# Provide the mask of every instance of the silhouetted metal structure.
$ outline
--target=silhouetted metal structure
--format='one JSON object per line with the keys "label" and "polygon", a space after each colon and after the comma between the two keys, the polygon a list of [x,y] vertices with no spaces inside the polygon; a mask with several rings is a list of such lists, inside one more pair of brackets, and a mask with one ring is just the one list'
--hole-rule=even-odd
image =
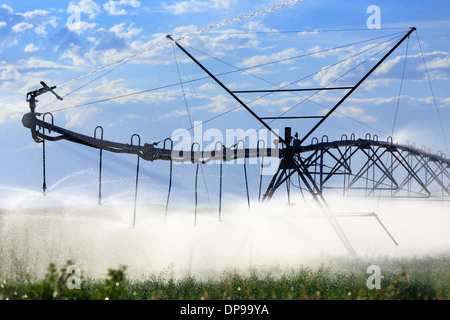
{"label": "silhouetted metal structure", "polygon": [[[423,147],[418,149],[413,145],[401,145],[393,142],[391,137],[386,141],[379,141],[377,136],[367,135],[363,138],[356,139],[355,135],[342,135],[341,140],[329,142],[327,135],[320,139],[312,138],[309,144],[304,144],[322,123],[364,82],[416,28],[411,28],[354,86],[348,87],[297,89],[287,89],[282,91],[309,90],[349,90],[324,116],[286,117],[276,118],[318,118],[318,122],[301,138],[292,135],[290,126],[285,128],[284,138],[277,134],[264,120],[269,119],[260,117],[236,95],[252,92],[267,92],[267,90],[231,91],[184,48],[171,37],[167,36],[173,43],[189,57],[232,97],[254,117],[276,136],[280,143],[280,148],[260,148],[246,148],[239,148],[239,143],[228,149],[220,142],[220,148],[212,151],[194,150],[194,143],[190,151],[174,150],[172,140],[166,139],[162,148],[158,148],[155,143],[141,145],[139,135],[132,135],[130,144],[108,141],[103,138],[103,130],[100,126],[95,128],[93,137],[84,135],[56,126],[51,113],[51,122],[45,122],[45,115],[40,119],[41,114],[35,112],[37,97],[45,92],[51,92],[61,99],[54,91],[55,87],[49,87],[41,81],[43,88],[27,93],[30,112],[24,115],[22,121],[24,126],[30,129],[34,140],[45,145],[45,141],[67,140],[100,150],[99,191],[99,205],[101,201],[101,181],[102,151],[133,154],[138,156],[136,179],[135,206],[133,226],[135,222],[139,167],[139,159],[150,161],[165,160],[171,162],[169,188],[166,206],[166,214],[169,201],[172,178],[172,162],[184,162],[189,161],[196,164],[195,205],[197,213],[197,177],[199,165],[219,160],[221,166],[220,175],[219,216],[220,217],[222,189],[222,163],[238,159],[276,157],[280,159],[280,164],[268,185],[261,199],[262,173],[259,186],[259,201],[268,202],[282,185],[286,184],[289,202],[291,181],[297,175],[299,187],[307,190],[326,215],[339,238],[350,253],[354,254],[354,250],[325,200],[324,190],[333,190],[345,196],[367,196],[412,197],[450,199],[450,160],[441,152],[435,154]],[[250,206],[246,169],[244,161],[248,205]],[[45,148],[44,151],[44,183],[43,187],[45,193]],[[138,144],[133,144],[133,137],[138,137]],[[97,129],[101,129],[101,137],[97,138]],[[170,149],[166,148],[166,141],[170,141]]]}

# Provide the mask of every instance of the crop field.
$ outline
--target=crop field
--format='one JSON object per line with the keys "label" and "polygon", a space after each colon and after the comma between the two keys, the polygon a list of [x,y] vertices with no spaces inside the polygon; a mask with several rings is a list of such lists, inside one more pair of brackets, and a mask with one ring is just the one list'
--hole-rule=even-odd
{"label": "crop field", "polygon": [[450,300],[450,255],[404,259],[384,258],[380,263],[384,271],[382,275],[379,288],[369,288],[370,279],[366,267],[370,261],[356,260],[344,258],[316,267],[301,267],[284,270],[275,267],[270,269],[250,269],[245,271],[229,270],[218,273],[212,272],[200,276],[168,277],[167,273],[143,275],[138,279],[128,277],[126,265],[113,269],[108,269],[103,278],[93,278],[81,275],[77,287],[72,274],[66,269],[74,263],[70,261],[63,265],[50,264],[44,276],[38,277],[24,272],[20,265],[16,266],[16,273],[11,279],[1,274],[0,300],[216,300],[397,300]]}
{"label": "crop field", "polygon": [[[445,206],[437,207],[427,224],[420,214],[415,221],[413,209],[409,208],[403,214],[398,210],[382,217],[400,243],[397,247],[372,221],[358,220],[341,220],[359,253],[356,258],[348,255],[329,228],[327,221],[320,218],[301,217],[301,206],[286,207],[275,203],[271,209],[255,208],[256,213],[249,213],[247,208],[224,211],[223,220],[219,222],[208,210],[200,211],[197,226],[192,225],[192,212],[173,209],[163,222],[164,209],[139,207],[140,213],[136,227],[130,226],[129,207],[105,205],[101,207],[4,210],[0,212],[0,300],[240,300],[450,300],[450,255],[446,249],[448,234],[445,230],[447,211]],[[427,232],[427,242],[416,226],[433,230],[433,234]],[[439,227],[433,221],[441,222]],[[417,203],[418,211],[423,211]]]}
{"label": "crop field", "polygon": [[315,268],[301,267],[282,272],[278,269],[264,270],[249,270],[244,273],[233,270],[226,271],[218,275],[199,278],[188,276],[177,279],[156,274],[143,276],[140,280],[127,278],[126,266],[108,270],[103,279],[81,277],[79,289],[71,288],[67,285],[71,280],[66,268],[74,263],[69,260],[65,266],[50,265],[43,277],[37,278],[29,274],[23,274],[19,265],[14,280],[2,277],[0,288],[0,299],[19,300],[39,299],[50,300],[74,300],[78,299],[111,300],[226,300],[406,300],[448,300],[450,296],[450,256],[404,259],[386,258],[382,263],[384,271],[379,289],[369,289],[367,285],[368,275],[364,267],[367,263],[346,259],[334,263],[334,266],[322,266]]}

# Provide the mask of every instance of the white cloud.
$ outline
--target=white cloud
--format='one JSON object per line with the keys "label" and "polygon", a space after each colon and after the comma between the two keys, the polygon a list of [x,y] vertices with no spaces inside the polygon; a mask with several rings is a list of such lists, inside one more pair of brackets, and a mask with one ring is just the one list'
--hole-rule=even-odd
{"label": "white cloud", "polygon": [[[339,57],[343,55],[347,55],[356,53],[355,52],[355,48],[353,46],[349,47],[339,48],[334,48],[332,49],[328,48],[324,49],[319,46],[314,46],[308,50],[312,55],[313,57],[318,58],[326,58],[332,56],[332,57],[336,56]],[[363,51],[366,49],[364,48],[363,48],[359,51]]]}
{"label": "white cloud", "polygon": [[78,7],[80,13],[88,14],[89,15],[89,19],[94,19],[100,12],[101,14],[101,8],[97,3],[92,0],[82,0],[77,3],[76,2],[72,2],[67,6],[74,8]]}
{"label": "white cloud", "polygon": [[287,60],[280,63],[292,63],[292,61],[287,59],[291,58],[299,54],[295,48],[289,48],[291,49],[286,49],[282,51],[274,53],[270,55],[258,55],[245,59],[240,63],[238,65],[242,67],[250,67],[259,65],[271,62],[283,60]]}
{"label": "white cloud", "polygon": [[5,67],[1,68],[0,69],[0,79],[3,80],[9,80],[18,79],[20,76],[20,74],[15,66],[11,65],[6,65]]}
{"label": "white cloud", "polygon": [[[206,34],[201,34],[196,37],[183,37],[183,43],[196,48],[208,48],[208,51],[215,57],[223,56],[238,49],[253,48],[258,48],[259,44],[258,37],[256,34],[248,33],[243,33],[242,30],[232,29],[223,30],[223,33],[210,35]],[[173,30],[172,34],[179,35],[191,35],[198,32],[198,28],[192,24],[188,26],[178,27]]]}
{"label": "white cloud", "polygon": [[[169,112],[164,114],[164,115],[159,117],[156,119],[157,121],[163,119],[171,118],[176,117],[187,116],[188,114],[187,110],[185,109],[181,109],[179,110],[173,110]],[[190,110],[191,112],[190,111],[191,115],[193,113],[192,111],[194,110]]]}
{"label": "white cloud", "polygon": [[45,10],[38,10],[31,11],[23,13],[18,13],[18,15],[20,15],[27,19],[33,19],[40,16],[46,16],[51,13],[50,12]]}
{"label": "white cloud", "polygon": [[9,64],[3,63],[0,67],[0,89],[8,91],[12,93],[25,93],[29,91],[33,88],[35,89],[39,82],[43,80],[45,81],[55,76],[55,71],[67,70],[68,69],[73,69],[74,67],[67,66],[51,61],[44,60],[36,57],[31,57],[28,59],[20,59],[14,64]]}
{"label": "white cloud", "polygon": [[350,70],[363,60],[359,58],[355,57],[356,58],[351,58],[341,62],[335,65],[329,65],[324,67],[314,76],[314,80],[315,80],[322,86],[326,86],[345,75],[346,80],[353,75],[352,73],[346,74]]}
{"label": "white cloud", "polygon": [[24,51],[25,52],[35,52],[39,50],[33,43],[28,44],[25,48]]}
{"label": "white cloud", "polygon": [[97,25],[97,23],[89,23],[85,21],[80,21],[69,24],[66,25],[69,30],[78,34],[80,34],[87,30],[95,28]]}
{"label": "white cloud", "polygon": [[216,9],[228,9],[234,4],[238,1],[236,0],[212,0],[212,7]]}
{"label": "white cloud", "polygon": [[61,57],[60,57],[63,61],[69,59],[71,60],[71,64],[77,66],[85,66],[89,65],[93,63],[85,53],[83,49],[79,46],[78,46],[73,45],[70,49],[65,50]]}
{"label": "white cloud", "polygon": [[236,0],[218,0],[208,1],[191,0],[187,1],[180,1],[170,5],[163,3],[164,9],[175,15],[189,13],[194,13],[203,12],[209,9],[229,9],[232,4],[236,3]]}
{"label": "white cloud", "polygon": [[201,85],[199,88],[200,91],[204,91],[217,89],[217,86],[213,84],[209,83],[204,83],[206,84]]}
{"label": "white cloud", "polygon": [[[377,118],[366,114],[363,108],[361,108],[353,106],[342,106],[337,110],[340,112],[334,112],[332,116],[340,117],[340,118],[344,117],[348,117],[354,119],[366,122],[376,122]],[[328,110],[323,110],[318,114],[323,115],[324,115],[330,111]]]}
{"label": "white cloud", "polygon": [[117,6],[115,1],[110,1],[107,3],[103,4],[103,8],[107,11],[109,15],[125,15],[129,13],[124,9]]}
{"label": "white cloud", "polygon": [[203,11],[205,7],[206,3],[204,1],[192,0],[188,0],[190,1],[185,1],[177,2],[171,5],[166,5],[168,4],[163,3],[163,7],[168,11],[169,11],[173,14],[178,15],[176,14],[194,13]]}
{"label": "white cloud", "polygon": [[75,112],[66,113],[66,118],[67,124],[66,122],[65,128],[68,129],[75,127],[80,127],[94,114],[98,111],[97,108],[85,108],[87,109],[82,109],[78,110]]}
{"label": "white cloud", "polygon": [[405,64],[406,55],[400,55],[383,63],[373,74],[378,77],[369,87],[369,90],[379,85],[384,85],[389,84],[389,81],[400,80],[402,79],[404,65],[405,66],[404,75],[404,80],[427,81],[427,75],[423,61],[425,59],[426,66],[431,80],[448,80],[450,72],[450,52],[434,51],[432,52],[426,52],[422,57],[422,53],[407,56],[406,65]]}
{"label": "white cloud", "polygon": [[[428,69],[446,69],[450,68],[450,57],[448,53],[443,53],[444,55],[439,56],[435,57],[430,61],[426,62],[426,65]],[[425,69],[424,65],[420,65],[419,70],[423,70]]]}
{"label": "white cloud", "polygon": [[19,112],[18,110],[15,110],[9,106],[7,106],[1,105],[0,110],[0,125],[2,125],[8,121],[9,119],[16,118]]}
{"label": "white cloud", "polygon": [[125,23],[121,23],[116,25],[115,25],[109,29],[109,31],[114,32],[119,38],[123,38],[128,39],[136,36],[140,33],[141,33],[143,29],[141,28],[133,28],[133,24],[130,24],[127,29],[127,31],[123,31],[125,30],[124,25],[125,27]]}
{"label": "white cloud", "polygon": [[122,0],[118,1],[110,0],[110,1],[103,4],[103,8],[107,11],[109,15],[127,15],[129,12],[122,7],[130,6],[134,8],[139,8],[141,4],[139,1],[135,0]]}
{"label": "white cloud", "polygon": [[209,112],[215,113],[222,112],[225,110],[235,106],[236,104],[234,99],[233,99],[228,95],[223,94],[219,94],[219,95],[213,97],[209,97],[209,98],[211,102],[202,106],[195,108],[201,110],[206,110]]}
{"label": "white cloud", "polygon": [[313,30],[309,31],[303,31],[296,33],[300,36],[311,35],[316,35],[320,32],[317,30]]}
{"label": "white cloud", "polygon": [[278,30],[276,29],[272,29],[265,26],[260,22],[262,21],[251,21],[247,23],[246,22],[245,26],[249,31],[254,32],[259,32],[257,31],[264,32],[278,32]]}
{"label": "white cloud", "polygon": [[0,22],[0,28],[5,27],[6,25],[6,21],[15,21],[12,23],[18,22],[11,28],[14,33],[19,33],[31,29],[38,35],[47,35],[46,27],[49,25],[56,27],[58,25],[56,16],[50,16],[50,11],[40,9],[23,13],[13,13],[11,9],[5,18],[5,22]]}
{"label": "white cloud", "polygon": [[1,7],[6,10],[9,12],[7,13],[11,13],[9,14],[13,13],[13,9],[7,5],[6,4],[2,4]]}
{"label": "white cloud", "polygon": [[136,8],[140,7],[141,3],[140,1],[134,0],[120,0],[120,4],[125,5],[131,6],[135,8]]}
{"label": "white cloud", "polygon": [[13,26],[12,30],[16,33],[22,32],[27,30],[33,28],[33,25],[29,23],[25,22],[21,22]]}
{"label": "white cloud", "polygon": [[[126,82],[122,79],[113,80],[103,79],[100,84],[95,87],[93,87],[81,90],[78,90],[76,95],[71,95],[65,98],[63,102],[65,105],[70,106],[76,105],[84,103],[88,101],[96,100],[100,100],[106,98],[110,98],[114,96],[126,95],[135,92],[135,90],[127,88]],[[121,99],[112,100],[112,102],[119,104],[136,102],[141,101],[142,97],[137,95]],[[60,94],[63,96],[73,90],[73,88],[66,87],[60,90]]]}
{"label": "white cloud", "polygon": [[37,69],[44,68],[61,70],[62,69],[74,69],[75,67],[68,66],[54,62],[55,61],[46,60],[36,57],[32,57],[26,60],[23,59],[18,61],[18,69],[33,69],[33,68]]}
{"label": "white cloud", "polygon": [[313,84],[312,83],[311,81],[307,81],[303,82],[297,82],[297,85],[300,87],[309,87]]}

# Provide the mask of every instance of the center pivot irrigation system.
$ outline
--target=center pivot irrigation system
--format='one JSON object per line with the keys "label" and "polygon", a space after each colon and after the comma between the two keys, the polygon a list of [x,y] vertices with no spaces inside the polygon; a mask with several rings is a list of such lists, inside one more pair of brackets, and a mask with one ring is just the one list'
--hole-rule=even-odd
{"label": "center pivot irrigation system", "polygon": [[[412,145],[401,145],[394,143],[391,137],[384,141],[378,141],[378,137],[367,134],[364,139],[355,139],[354,133],[349,137],[343,133],[341,140],[329,142],[327,136],[323,136],[321,140],[313,137],[310,144],[306,144],[307,140],[339,107],[416,29],[412,27],[354,86],[295,89],[232,91],[224,84],[177,41],[167,34],[167,39],[171,41],[239,104],[275,136],[279,143],[276,148],[266,148],[265,143],[261,149],[259,140],[257,148],[238,147],[239,142],[230,148],[225,147],[220,141],[216,145],[216,149],[211,151],[199,150],[199,144],[193,143],[190,151],[174,150],[171,138],[164,139],[162,148],[157,147],[158,143],[141,143],[140,135],[134,134],[129,144],[103,140],[103,128],[99,126],[95,128],[93,137],[77,133],[54,125],[53,115],[49,112],[42,114],[35,111],[38,96],[51,91],[60,101],[62,98],[55,92],[56,86],[50,87],[41,81],[42,88],[28,93],[26,100],[29,104],[30,112],[24,115],[22,121],[24,126],[30,129],[34,141],[43,145],[44,195],[46,190],[45,175],[45,141],[67,140],[100,150],[99,191],[99,205],[102,199],[101,188],[102,150],[137,155],[136,187],[133,226],[135,223],[139,168],[139,158],[148,161],[165,160],[170,162],[170,174],[169,187],[166,205],[166,215],[169,202],[172,179],[172,162],[191,162],[196,164],[195,199],[195,218],[197,214],[197,180],[199,165],[214,161],[220,165],[219,218],[220,219],[222,200],[222,163],[244,158],[244,170],[247,189],[247,199],[250,207],[245,159],[252,158],[277,157],[280,161],[278,168],[262,194],[262,161],[259,188],[259,202],[268,202],[282,185],[286,184],[288,199],[290,203],[290,189],[292,176],[297,175],[299,185],[303,185],[321,209],[341,241],[350,254],[356,254],[349,240],[336,219],[340,215],[332,212],[323,194],[324,189],[339,189],[347,196],[353,191],[363,191],[365,196],[375,194],[375,192],[392,197],[410,197],[431,198],[437,195],[435,191],[437,186],[440,199],[447,200],[450,195],[450,160],[442,153],[432,154],[430,150],[416,148]],[[237,94],[278,92],[283,91],[313,91],[318,92],[323,90],[347,90],[340,100],[322,116],[287,117],[267,118],[258,116]],[[291,127],[285,127],[283,138],[264,120],[271,119],[291,119],[293,118],[317,118],[318,122],[300,139],[297,133],[293,136]],[[398,244],[374,212],[346,214],[353,216],[368,216],[376,219],[396,245]],[[338,178],[340,186],[335,183]]]}

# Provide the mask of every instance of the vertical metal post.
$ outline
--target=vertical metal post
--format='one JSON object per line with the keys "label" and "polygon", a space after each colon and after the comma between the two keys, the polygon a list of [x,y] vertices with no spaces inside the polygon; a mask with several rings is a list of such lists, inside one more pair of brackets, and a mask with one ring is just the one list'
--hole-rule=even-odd
{"label": "vertical metal post", "polygon": [[[43,148],[43,188],[43,194],[45,197],[46,193],[46,163],[45,152],[46,154],[45,147],[45,139],[42,140]],[[45,131],[45,128],[43,128],[43,131]]]}
{"label": "vertical metal post", "polygon": [[347,144],[348,138],[346,134],[342,134],[344,135],[341,135],[341,140],[342,142],[345,135],[345,147],[343,156],[344,166],[343,183],[343,196],[345,199],[345,190],[347,171],[347,156],[346,158],[347,152],[348,151]]}
{"label": "vertical metal post", "polygon": [[99,129],[101,130],[101,134],[100,135],[102,143],[101,146],[99,153],[99,189],[98,200],[98,204],[101,205],[102,195],[102,155],[103,137],[103,129],[101,126],[97,126],[94,131],[94,139],[98,138],[97,137],[97,130]]}
{"label": "vertical metal post", "polygon": [[[408,150],[407,162],[409,167],[411,168],[412,166],[412,161],[413,163],[412,157],[410,152]],[[411,187],[412,183],[411,182],[411,177],[408,181],[408,197],[411,197]],[[410,171],[409,173],[408,171],[408,175],[411,175]],[[415,148],[415,145],[414,146]]]}
{"label": "vertical metal post", "polygon": [[[392,151],[390,148],[390,151],[388,155],[388,158],[390,155],[390,164],[388,172],[392,178],[390,180],[390,185],[391,183],[390,191],[391,199],[392,201],[393,189],[393,181],[394,177],[393,172],[393,158]],[[390,135],[387,139],[387,142],[391,144],[393,143],[392,137]]]}
{"label": "vertical metal post", "polygon": [[[324,148],[321,148],[320,151],[320,166],[319,183],[319,191],[321,195],[323,192],[323,166]],[[328,142],[328,136],[324,135],[323,137],[322,135],[322,145],[324,142],[324,138],[326,138],[326,142]]]}
{"label": "vertical metal post", "polygon": [[[367,153],[367,160],[366,164],[367,166],[366,175],[365,184],[365,188],[364,193],[365,191],[365,196],[367,196],[368,185],[369,183],[369,177],[370,165],[371,155],[370,157],[371,151],[373,149],[369,149]],[[365,139],[366,140],[370,139],[370,134],[366,134]]]}
{"label": "vertical metal post", "polygon": [[[138,185],[139,167],[139,162],[140,158],[138,154],[137,156],[137,161],[136,180],[135,190],[134,207],[133,223],[133,227],[135,226],[136,218],[136,211],[137,199]],[[139,135],[137,134],[133,134],[131,137],[131,145],[133,145],[133,139],[134,137],[138,137],[138,144],[140,147],[141,140]]]}
{"label": "vertical metal post", "polygon": [[319,184],[319,190],[322,195],[323,187],[323,155],[324,151],[322,148],[320,151],[320,167]]}
{"label": "vertical metal post", "polygon": [[[349,190],[351,186],[350,184],[351,182],[352,172],[349,172],[348,181],[348,183],[346,188],[346,192],[347,196],[349,194]],[[349,150],[349,154],[350,156],[348,160],[348,164],[349,168],[352,168],[352,148],[350,145]],[[350,140],[353,141],[355,141],[355,135],[353,132],[350,136]]]}
{"label": "vertical metal post", "polygon": [[[372,176],[372,188],[373,192],[372,193],[372,197],[375,197],[375,190],[377,186],[375,181],[376,173],[376,167],[377,166],[373,165]],[[381,162],[381,160],[376,154],[379,149],[380,148],[374,148],[373,153],[373,155],[380,159]],[[373,135],[372,140],[378,142],[378,137],[377,135]],[[375,165],[375,161],[377,160],[373,160]]]}
{"label": "vertical metal post", "polygon": [[[316,184],[317,170],[317,157],[314,153],[315,160],[314,161],[314,179],[313,177],[314,184]],[[311,140],[311,145],[318,144],[318,139],[315,137],[314,136]],[[314,151],[315,154],[318,151]]]}
{"label": "vertical metal post", "polygon": [[[291,127],[285,127],[284,140],[285,145],[286,149],[291,149],[292,134]],[[286,180],[287,195],[288,201],[288,205],[290,205],[290,177],[291,175],[290,170],[285,170]]]}

